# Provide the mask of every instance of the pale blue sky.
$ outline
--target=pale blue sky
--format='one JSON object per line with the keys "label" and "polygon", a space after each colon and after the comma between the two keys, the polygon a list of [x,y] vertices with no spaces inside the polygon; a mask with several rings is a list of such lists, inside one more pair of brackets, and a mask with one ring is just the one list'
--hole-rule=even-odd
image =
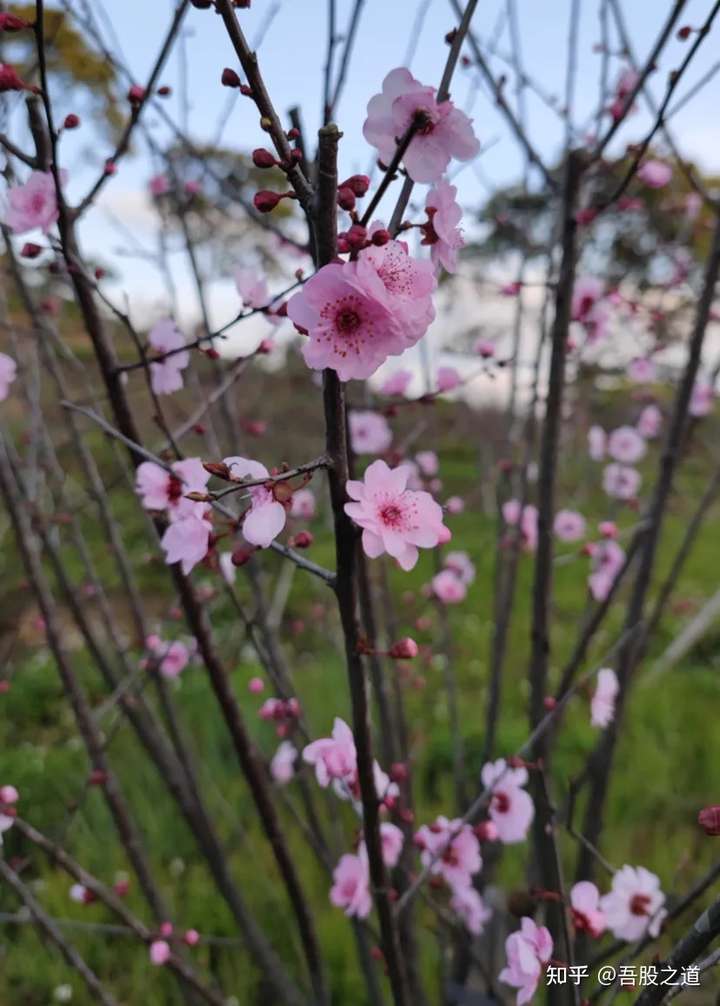
{"label": "pale blue sky", "polygon": [[[367,0],[347,83],[335,117],[344,133],[341,148],[341,173],[367,170],[373,158],[361,135],[366,106],[389,70],[404,63],[413,24],[421,5],[428,8],[410,69],[425,83],[438,84],[448,49],[442,39],[455,20],[448,0]],[[313,135],[319,123],[322,77],[326,43],[326,0],[253,0],[252,10],[238,12],[249,39],[253,42],[271,10],[278,10],[259,48],[260,64],[277,109],[282,114],[295,102],[302,106],[308,137]],[[84,227],[85,245],[121,269],[123,289],[140,305],[162,295],[159,282],[156,293],[145,264],[113,256],[118,236],[108,223],[108,208],[142,239],[153,234],[154,220],[144,193],[152,168],[144,155],[124,160],[118,175],[107,184],[101,204],[91,212]],[[452,91],[454,100],[474,118],[476,132],[486,148],[476,165],[463,168],[457,178],[461,199],[468,208],[481,204],[490,186],[517,180],[524,164],[518,146],[474,71],[458,69]],[[190,10],[184,29],[190,99],[189,131],[196,140],[212,139],[230,92],[219,83],[222,67],[238,66],[220,18],[211,11]],[[570,0],[517,0],[523,61],[528,74],[542,84],[544,91],[563,99]],[[138,82],[145,81],[168,26],[174,3],[169,0],[102,0],[125,59]],[[717,115],[720,75],[671,124],[683,150],[706,168],[720,170],[720,120]],[[601,58],[592,48],[600,38],[597,0],[580,0],[581,13],[576,88],[576,123],[589,123],[597,105]],[[83,193],[110,152],[107,142],[96,138],[87,126],[62,140],[65,163],[70,170],[72,199]],[[625,16],[638,56],[645,59],[671,6],[670,0],[622,0]],[[529,137],[549,164],[563,145],[564,123],[531,91],[526,92]],[[227,124],[223,138],[228,145],[246,151],[265,142],[252,101],[239,99]],[[480,0],[473,29],[483,44],[492,36],[507,0]],[[718,60],[718,24],[677,93],[680,97]],[[690,43],[672,40],[651,83],[656,97],[662,97],[668,72],[678,66]],[[641,102],[638,111],[621,129],[614,149],[642,138],[651,120]],[[167,110],[180,116],[181,53],[175,50],[162,80],[175,88]],[[222,324],[234,307],[230,284],[220,281],[213,297],[214,320]],[[690,0],[681,23],[699,25],[711,7],[711,0]],[[192,292],[181,262],[177,262],[185,312],[193,314]],[[352,0],[337,0],[339,31],[343,31],[352,7]],[[62,113],[72,108],[73,95],[65,93],[54,96]],[[155,124],[158,141],[165,129],[151,110],[147,121]],[[616,54],[611,62],[613,80],[623,64]],[[509,52],[507,28],[501,34],[500,49]],[[490,59],[496,75],[506,69],[499,59]],[[115,49],[111,34],[106,41]]]}

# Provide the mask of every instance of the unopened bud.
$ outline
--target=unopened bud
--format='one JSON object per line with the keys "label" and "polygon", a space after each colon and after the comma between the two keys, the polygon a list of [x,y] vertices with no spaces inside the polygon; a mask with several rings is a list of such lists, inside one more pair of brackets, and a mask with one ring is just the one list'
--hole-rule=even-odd
{"label": "unopened bud", "polygon": [[275,167],[277,163],[276,159],[271,152],[264,148],[256,148],[252,154],[252,159],[255,166],[264,169]]}
{"label": "unopened bud", "polygon": [[419,648],[416,642],[411,637],[406,637],[394,643],[388,651],[390,656],[395,659],[412,659],[418,655]]}
{"label": "unopened bud", "polygon": [[241,82],[237,73],[232,69],[227,67],[223,69],[221,76],[221,84],[226,87],[237,88],[241,87]]}
{"label": "unopened bud", "polygon": [[79,127],[81,122],[80,118],[77,114],[69,113],[65,118],[63,125],[66,130],[71,130],[75,129]]}

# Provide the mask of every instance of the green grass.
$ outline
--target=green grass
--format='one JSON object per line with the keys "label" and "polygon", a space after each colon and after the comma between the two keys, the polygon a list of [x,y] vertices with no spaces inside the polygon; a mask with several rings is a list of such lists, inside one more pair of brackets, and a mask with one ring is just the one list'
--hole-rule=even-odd
{"label": "green grass", "polygon": [[[717,638],[708,638],[683,664],[657,680],[647,673],[688,616],[671,605],[638,675],[629,704],[610,795],[602,852],[614,865],[641,863],[659,874],[668,894],[682,894],[716,857],[717,846],[694,824],[699,807],[719,799],[720,732],[712,728],[720,690]],[[0,782],[13,782],[22,792],[21,812],[37,827],[60,840],[85,867],[107,882],[128,869],[99,789],[85,787],[87,765],[51,659],[32,623],[32,601],[20,592],[24,575],[11,555],[8,588],[26,626],[9,662],[13,688],[0,698]],[[288,907],[203,669],[188,668],[174,690],[182,725],[201,771],[203,791],[227,851],[232,873],[255,915],[293,968],[301,972],[301,959]],[[451,518],[453,547],[468,550],[479,573],[466,602],[450,611],[453,640],[452,665],[457,676],[469,780],[479,776],[491,630],[495,516],[482,511],[476,489],[480,478],[495,480],[494,469],[477,472],[478,443],[456,433],[443,409],[436,409],[445,496],[458,492],[471,502],[464,514]],[[192,839],[127,724],[115,730],[113,714],[102,724],[108,732],[110,756],[149,848],[156,877],[177,924],[222,936],[237,935],[230,914],[214,889]],[[349,719],[348,695],[332,596],[322,584],[297,571],[284,617],[286,654],[314,736],[327,734],[335,714]],[[418,823],[452,809],[452,748],[439,654],[414,662],[404,691],[412,736]],[[80,981],[26,924],[1,928],[0,1003],[47,1006],[57,985],[71,983],[76,1005],[91,1002]],[[160,1006],[181,1001],[171,975],[148,964],[146,951],[131,939],[67,930],[86,960],[106,980],[120,1002]],[[327,902],[328,879],[314,861],[289,815],[283,810],[294,854],[303,864],[303,879],[317,913],[319,933],[338,1004],[353,1006],[364,1004],[350,926]],[[512,753],[527,738],[527,677],[532,559],[521,560],[504,677],[502,712],[496,747],[498,755]],[[169,618],[173,603],[164,566],[151,555],[133,497],[123,489],[111,495],[114,511],[124,526],[149,617],[169,636],[182,634],[182,626]],[[258,699],[248,694],[247,681],[261,669],[221,591],[207,607],[250,728],[260,748],[269,756],[277,743],[272,727],[257,718]],[[555,573],[551,674],[553,682],[571,650],[585,607],[588,560],[562,545]],[[6,836],[5,855],[26,859],[24,875],[51,916],[93,922],[113,921],[102,905],[78,906],[67,897],[71,882],[11,831]],[[669,512],[659,560],[659,573],[667,569],[709,474],[708,450],[716,429],[698,430]],[[432,648],[439,638],[437,614],[420,593],[432,575],[432,558],[425,554],[411,574],[391,571],[399,630]],[[608,516],[607,504],[598,488],[599,470],[586,460],[581,432],[562,445],[562,502],[579,507],[593,522]],[[568,712],[553,761],[553,780],[559,803],[598,737],[589,724],[588,695],[579,695]],[[242,1004],[268,1001],[255,967],[241,946],[211,948],[202,945],[191,953]],[[717,506],[709,516],[675,593],[691,611],[717,588]],[[117,571],[89,505],[82,511],[87,537],[122,627],[127,622]],[[108,695],[67,623],[66,636],[75,667],[96,706]],[[348,807],[324,801],[316,791],[325,822],[339,827],[344,848],[350,847],[356,824]],[[497,876],[510,889],[523,885],[527,848],[507,849]],[[619,633],[621,610],[604,625],[586,667],[594,666]],[[79,585],[84,573],[67,531],[58,529],[68,574]],[[323,516],[311,556],[331,567],[332,545]],[[437,949],[431,936],[422,936],[429,987],[436,987]],[[101,436],[92,437],[107,476],[116,471]],[[570,875],[577,850],[570,836],[562,836],[562,853]],[[139,916],[149,918],[134,882],[127,903]],[[290,432],[276,456],[303,456]],[[238,574],[238,595],[249,609],[252,601],[244,575]],[[0,912],[17,911],[15,897],[1,889]],[[658,447],[642,467],[647,486],[651,483]],[[624,508],[616,516],[627,531],[638,517]],[[279,569],[279,559],[268,556],[269,584]],[[195,580],[218,585],[211,572],[199,570]],[[430,626],[418,630],[415,619],[429,614]],[[263,460],[273,460],[271,449],[262,446]],[[297,804],[296,786],[285,792]]]}

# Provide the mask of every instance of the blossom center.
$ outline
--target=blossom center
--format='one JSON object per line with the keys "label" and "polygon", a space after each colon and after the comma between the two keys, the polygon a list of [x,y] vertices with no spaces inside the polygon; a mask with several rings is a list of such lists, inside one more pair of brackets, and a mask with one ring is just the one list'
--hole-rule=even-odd
{"label": "blossom center", "polygon": [[388,502],[380,510],[380,518],[385,525],[396,528],[401,525],[403,517],[403,509],[395,502]]}
{"label": "blossom center", "polygon": [[507,813],[510,808],[510,800],[508,796],[505,792],[500,791],[493,794],[493,802],[496,809],[499,813]]}
{"label": "blossom center", "polygon": [[335,320],[337,329],[340,333],[347,334],[351,333],[357,329],[361,324],[361,320],[357,311],[349,307],[345,307],[338,312]]}
{"label": "blossom center", "polygon": [[180,479],[174,475],[170,475],[168,480],[167,491],[168,500],[171,502],[178,500],[183,494],[183,485]]}
{"label": "blossom center", "polygon": [[635,894],[630,902],[630,910],[633,915],[638,916],[645,916],[649,914],[649,908],[651,900],[649,896],[644,894]]}
{"label": "blossom center", "polygon": [[433,131],[436,124],[429,110],[420,108],[415,111],[413,118],[413,123],[416,128],[416,133],[420,135],[430,135]]}

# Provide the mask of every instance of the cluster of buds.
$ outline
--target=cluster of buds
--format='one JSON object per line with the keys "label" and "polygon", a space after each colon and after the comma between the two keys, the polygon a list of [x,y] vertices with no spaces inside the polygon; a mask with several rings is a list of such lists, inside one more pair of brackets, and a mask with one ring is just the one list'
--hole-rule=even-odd
{"label": "cluster of buds", "polygon": [[378,228],[369,236],[366,228],[358,223],[353,223],[349,229],[338,234],[337,249],[339,254],[352,253],[356,254],[363,249],[372,245],[378,247],[385,246],[391,239],[390,232],[383,228]]}
{"label": "cluster of buds", "polygon": [[288,699],[272,698],[267,699],[261,707],[258,714],[262,720],[275,722],[277,735],[282,738],[287,737],[296,724],[301,714],[301,707],[297,698],[293,697]]}
{"label": "cluster of buds", "polygon": [[221,84],[226,87],[237,89],[246,97],[252,97],[252,90],[247,84],[243,84],[238,74],[232,69],[227,67],[223,69],[221,76]]}
{"label": "cluster of buds", "polygon": [[370,179],[367,175],[352,175],[338,185],[337,196],[338,207],[351,212],[355,209],[356,199],[364,197],[369,189]]}

